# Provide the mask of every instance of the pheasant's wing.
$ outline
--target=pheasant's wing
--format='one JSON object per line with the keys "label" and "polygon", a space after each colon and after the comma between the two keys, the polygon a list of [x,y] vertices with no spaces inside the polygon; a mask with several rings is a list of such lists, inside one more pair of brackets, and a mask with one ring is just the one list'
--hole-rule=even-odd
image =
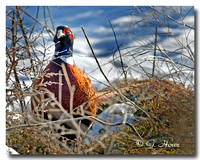
{"label": "pheasant's wing", "polygon": [[87,102],[85,106],[84,104],[84,111],[85,109],[87,113],[88,112],[92,114],[90,115],[96,115],[96,110],[95,91],[93,87],[90,79],[87,75],[86,73],[85,73],[76,66],[75,65],[72,67],[70,67],[71,72],[73,75],[76,81],[75,90],[75,94],[74,94],[77,98],[81,103]]}

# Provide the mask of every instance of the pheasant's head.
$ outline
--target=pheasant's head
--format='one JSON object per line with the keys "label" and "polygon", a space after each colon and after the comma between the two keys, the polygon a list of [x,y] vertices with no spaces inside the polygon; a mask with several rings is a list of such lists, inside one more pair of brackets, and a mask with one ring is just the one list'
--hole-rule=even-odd
{"label": "pheasant's head", "polygon": [[72,51],[73,49],[73,41],[75,36],[74,35],[68,26],[58,26],[56,30],[55,37],[54,36],[54,41],[56,44],[55,49],[57,52],[61,52],[65,50],[67,50],[67,49]]}

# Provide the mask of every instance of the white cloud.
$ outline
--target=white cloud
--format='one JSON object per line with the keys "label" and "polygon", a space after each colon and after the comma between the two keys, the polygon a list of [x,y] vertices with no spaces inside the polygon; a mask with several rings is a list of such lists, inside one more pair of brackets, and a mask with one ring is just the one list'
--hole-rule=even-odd
{"label": "white cloud", "polygon": [[129,23],[133,21],[137,21],[141,19],[140,17],[128,15],[129,16],[126,16],[120,17],[114,20],[112,20],[112,24],[117,25],[123,25]]}
{"label": "white cloud", "polygon": [[103,26],[100,26],[96,27],[96,29],[92,31],[95,33],[99,33],[104,34],[112,33],[112,29],[111,28],[107,28]]}
{"label": "white cloud", "polygon": [[71,21],[79,19],[92,17],[96,17],[103,13],[103,11],[102,10],[98,10],[96,11],[92,10],[90,11],[89,11],[77,14],[71,17],[68,17],[68,21]]}
{"label": "white cloud", "polygon": [[192,27],[194,27],[194,16],[189,16],[185,17],[183,21],[184,21],[184,23]]}

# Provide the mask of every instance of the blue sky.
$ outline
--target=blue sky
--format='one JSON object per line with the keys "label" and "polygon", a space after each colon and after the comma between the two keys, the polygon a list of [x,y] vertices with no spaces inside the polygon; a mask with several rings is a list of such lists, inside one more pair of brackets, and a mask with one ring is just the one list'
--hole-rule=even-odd
{"label": "blue sky", "polygon": [[[145,37],[155,33],[155,27],[157,23],[159,29],[161,25],[153,20],[150,21],[153,22],[148,24],[149,29],[145,23],[139,23],[133,27],[130,25],[132,25],[142,18],[142,17],[147,15],[146,11],[151,11],[150,7],[139,7],[135,8],[134,6],[49,6],[53,19],[55,27],[59,25],[68,25],[76,35],[78,38],[83,36],[80,26],[83,26],[85,29],[89,38],[97,38],[102,39],[101,43],[96,43],[92,46],[97,49],[101,49],[102,53],[96,54],[99,56],[109,56],[110,51],[115,51],[116,47],[114,36],[108,21],[110,20],[113,26],[118,38],[119,44],[123,42],[123,43],[127,44],[130,40],[126,37],[131,34],[135,36],[143,36]],[[44,10],[45,8],[46,19],[49,19],[47,7],[39,6],[39,19],[43,21],[44,19]],[[183,7],[181,15],[194,16],[194,8],[190,7]],[[38,7],[30,6],[26,8],[31,15],[35,16],[37,12]],[[176,28],[180,26],[172,21],[168,20],[170,28]],[[166,14],[168,14],[173,18],[178,21],[180,21],[179,17],[173,14],[166,10]],[[166,36],[164,33],[160,34],[159,33],[160,41],[163,41]],[[30,22],[28,17],[27,22],[31,24],[31,20]],[[182,34],[180,33],[176,33],[175,35]],[[160,10],[162,8],[156,7]],[[138,10],[143,14],[142,16]],[[48,20],[48,21],[50,25],[50,20]],[[149,28],[152,30],[150,32]],[[161,30],[157,32],[162,32]]]}
{"label": "blue sky", "polygon": [[[89,6],[91,7],[83,6],[69,6],[71,7],[63,6],[51,6],[53,7],[48,7],[50,8],[55,25],[55,27],[59,25],[66,25],[70,27],[75,34],[77,38],[83,37],[83,34],[81,28],[82,25],[85,29],[89,38],[97,38],[102,39],[101,43],[95,43],[93,46],[94,48],[103,50],[101,54],[96,54],[99,56],[106,56],[105,52],[106,53],[108,53],[116,47],[114,41],[115,40],[110,26],[109,23],[109,19],[112,23],[112,20],[129,15],[131,16],[133,8],[132,6],[124,6],[126,7],[115,6],[111,7],[107,6]],[[37,7],[29,7],[28,6],[27,11],[32,13],[32,15],[36,15]],[[116,34],[117,32],[119,37],[118,38],[120,42],[120,35],[124,33],[123,32],[127,30],[128,28],[123,26],[122,30],[119,33],[116,28]],[[40,12],[39,10],[40,17],[43,21],[44,15],[43,17],[44,12],[43,11],[44,7],[40,7]],[[114,27],[119,25],[117,24],[113,24]],[[45,7],[46,11],[47,13],[47,7],[46,9]],[[76,52],[76,48],[74,48],[75,50]]]}

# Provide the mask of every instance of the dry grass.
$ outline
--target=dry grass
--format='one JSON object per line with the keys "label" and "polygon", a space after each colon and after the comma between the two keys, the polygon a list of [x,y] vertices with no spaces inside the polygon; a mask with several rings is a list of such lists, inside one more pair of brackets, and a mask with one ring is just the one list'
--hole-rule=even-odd
{"label": "dry grass", "polygon": [[[148,143],[141,147],[137,146],[138,139],[135,133],[129,128],[120,125],[120,131],[116,131],[98,136],[97,141],[88,142],[86,146],[83,142],[79,139],[74,149],[68,147],[58,140],[59,134],[52,132],[51,128],[35,127],[37,128],[16,129],[7,132],[7,145],[13,148],[21,154],[194,154],[194,144],[195,146],[194,137],[194,92],[189,89],[185,89],[182,85],[173,83],[168,81],[145,80],[145,85],[135,88],[130,88],[125,95],[130,98],[136,95],[135,103],[145,110],[150,114],[150,118],[140,111],[136,112],[137,117],[136,121],[133,125],[146,142],[154,140],[155,145],[154,147],[148,146]],[[166,141],[171,144],[178,144],[179,146],[172,147],[168,146],[159,147]],[[16,125],[20,125],[20,122],[9,119],[7,119],[8,124]],[[139,84],[143,82],[135,80],[128,82],[131,84]],[[123,80],[115,84],[116,86],[121,87],[123,86]],[[104,107],[113,102],[108,102],[109,100],[103,104]]]}
{"label": "dry grass", "polygon": [[[110,138],[106,138],[104,142],[108,144],[112,142],[114,147],[112,154],[174,154],[194,154],[195,139],[194,128],[194,90],[184,88],[183,85],[170,82],[165,80],[159,81],[152,80],[150,81],[145,81],[146,85],[143,85],[137,88],[133,88],[128,91],[126,95],[130,98],[137,95],[137,97],[135,100],[136,104],[140,106],[150,114],[150,118],[146,117],[145,114],[140,111],[136,112],[137,118],[135,123],[133,124],[142,137],[144,138],[146,143],[154,140],[155,146],[151,148],[147,144],[140,148],[138,148],[136,144],[137,140],[134,142],[133,137],[134,133],[127,128],[121,128],[121,132],[113,134],[112,132]],[[141,83],[141,81],[132,80],[134,81],[129,81],[130,84],[134,84]],[[115,84],[121,86],[125,82],[121,81]],[[168,148],[166,143],[171,144],[175,144],[175,147],[168,146]],[[113,144],[113,135],[115,135],[115,141]],[[161,147],[163,142],[166,142],[164,146],[165,147]],[[100,154],[103,150],[99,148]]]}

